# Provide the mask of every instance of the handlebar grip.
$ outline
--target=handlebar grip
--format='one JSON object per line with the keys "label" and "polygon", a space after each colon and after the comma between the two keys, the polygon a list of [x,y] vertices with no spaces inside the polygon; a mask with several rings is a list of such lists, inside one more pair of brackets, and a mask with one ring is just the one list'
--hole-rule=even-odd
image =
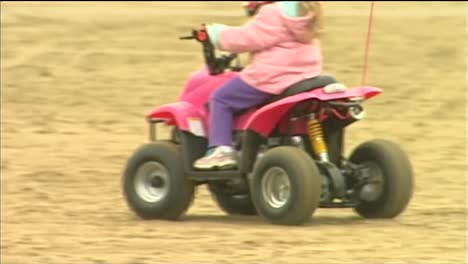
{"label": "handlebar grip", "polygon": [[178,38],[181,40],[186,40],[195,39],[195,37],[193,36],[183,36]]}

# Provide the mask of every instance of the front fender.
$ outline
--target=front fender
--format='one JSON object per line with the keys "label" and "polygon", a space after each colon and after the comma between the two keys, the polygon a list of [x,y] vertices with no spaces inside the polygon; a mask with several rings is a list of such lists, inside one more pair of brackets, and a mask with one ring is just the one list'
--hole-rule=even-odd
{"label": "front fender", "polygon": [[334,100],[357,97],[363,97],[364,99],[368,99],[381,93],[383,90],[379,88],[371,87],[356,87],[354,88],[350,88],[344,92],[340,93],[328,94],[324,93],[322,89],[316,89],[308,92],[302,93],[285,98],[267,105],[261,108],[250,115],[245,120],[240,126],[242,130],[250,129],[266,137],[268,136],[273,129],[283,117],[293,106],[302,101],[310,99],[317,99],[321,101],[327,101]]}
{"label": "front fender", "polygon": [[185,131],[189,131],[194,134],[200,136],[205,136],[205,132],[207,127],[205,115],[203,111],[201,111],[192,104],[184,101],[180,102],[172,103],[160,106],[151,110],[147,115],[147,119],[164,119],[167,125],[176,125],[180,130]]}

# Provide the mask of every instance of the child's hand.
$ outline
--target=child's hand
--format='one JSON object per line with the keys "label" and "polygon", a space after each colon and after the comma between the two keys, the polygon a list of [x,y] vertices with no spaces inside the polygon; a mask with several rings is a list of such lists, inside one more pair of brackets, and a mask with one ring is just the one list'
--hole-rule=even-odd
{"label": "child's hand", "polygon": [[219,36],[222,29],[226,27],[225,25],[221,24],[210,24],[205,26],[207,34],[209,37],[209,39],[213,45],[217,48],[219,48]]}

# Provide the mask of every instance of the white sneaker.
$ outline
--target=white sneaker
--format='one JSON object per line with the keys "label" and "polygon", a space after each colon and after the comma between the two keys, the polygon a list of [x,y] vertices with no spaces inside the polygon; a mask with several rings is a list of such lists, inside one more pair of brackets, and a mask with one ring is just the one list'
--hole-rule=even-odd
{"label": "white sneaker", "polygon": [[195,169],[202,170],[210,170],[221,169],[219,170],[233,169],[237,167],[237,162],[234,157],[234,151],[232,147],[228,146],[216,146],[218,147],[211,148],[206,152],[205,156],[195,161],[194,165],[193,165]]}
{"label": "white sneaker", "polygon": [[340,93],[346,91],[347,87],[344,85],[340,83],[333,83],[328,85],[323,88],[324,92],[328,94],[335,93]]}

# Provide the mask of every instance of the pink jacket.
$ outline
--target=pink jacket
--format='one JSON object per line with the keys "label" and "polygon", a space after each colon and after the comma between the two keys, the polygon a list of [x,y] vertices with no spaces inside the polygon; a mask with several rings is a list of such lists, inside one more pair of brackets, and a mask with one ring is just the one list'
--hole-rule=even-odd
{"label": "pink jacket", "polygon": [[215,25],[207,28],[211,40],[220,50],[238,53],[251,52],[251,63],[240,73],[240,78],[250,85],[262,91],[273,94],[278,94],[282,92],[289,86],[299,81],[320,75],[322,70],[322,58],[319,40],[315,40],[312,44],[308,43],[305,38],[308,23],[313,16],[295,17],[287,15],[281,2],[262,6],[257,15],[245,25],[240,27],[233,27],[221,25]]}

